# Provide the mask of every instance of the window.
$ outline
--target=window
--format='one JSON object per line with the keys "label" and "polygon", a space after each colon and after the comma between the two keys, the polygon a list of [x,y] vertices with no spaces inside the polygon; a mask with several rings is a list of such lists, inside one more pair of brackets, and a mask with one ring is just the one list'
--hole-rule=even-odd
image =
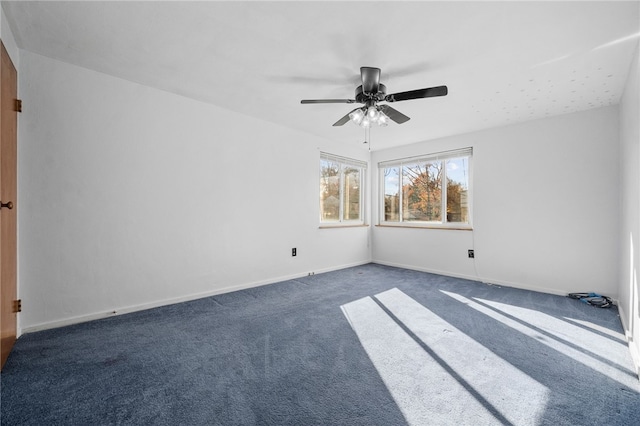
{"label": "window", "polygon": [[472,156],[472,148],[458,150],[379,163],[382,193],[380,210],[380,223],[392,225],[397,224],[421,226],[462,227],[470,227],[470,164]]}
{"label": "window", "polygon": [[321,152],[320,163],[320,224],[349,224],[353,225],[364,224],[364,218],[363,209],[364,205],[363,198],[364,191],[363,186],[367,164],[361,161],[337,156]]}

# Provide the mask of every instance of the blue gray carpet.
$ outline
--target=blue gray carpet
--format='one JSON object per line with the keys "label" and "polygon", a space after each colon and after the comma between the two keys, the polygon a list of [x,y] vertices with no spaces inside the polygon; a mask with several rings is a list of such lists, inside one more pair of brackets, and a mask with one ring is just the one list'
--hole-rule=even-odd
{"label": "blue gray carpet", "polygon": [[519,290],[373,264],[361,266],[58,329],[26,334],[19,339],[1,375],[1,425],[465,425],[633,425],[640,424],[640,389],[623,336],[617,309],[598,309],[569,298]]}

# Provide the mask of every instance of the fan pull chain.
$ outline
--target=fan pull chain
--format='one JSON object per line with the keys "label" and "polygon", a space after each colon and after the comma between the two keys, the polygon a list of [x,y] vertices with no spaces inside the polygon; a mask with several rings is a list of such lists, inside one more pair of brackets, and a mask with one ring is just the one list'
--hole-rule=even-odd
{"label": "fan pull chain", "polygon": [[366,127],[364,128],[365,134],[365,140],[363,143],[368,145],[368,150],[371,151],[370,131],[370,127]]}

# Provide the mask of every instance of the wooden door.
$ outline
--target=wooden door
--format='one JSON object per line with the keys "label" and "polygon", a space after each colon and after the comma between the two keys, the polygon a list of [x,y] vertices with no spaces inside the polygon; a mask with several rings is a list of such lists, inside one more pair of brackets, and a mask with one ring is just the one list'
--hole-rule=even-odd
{"label": "wooden door", "polygon": [[17,114],[16,110],[17,86],[17,72],[3,44],[0,42],[1,47],[0,60],[0,200],[3,204],[0,208],[0,324],[1,338],[0,342],[1,356],[0,370],[4,365],[15,342],[17,331],[17,286],[16,282],[17,272],[17,136]]}

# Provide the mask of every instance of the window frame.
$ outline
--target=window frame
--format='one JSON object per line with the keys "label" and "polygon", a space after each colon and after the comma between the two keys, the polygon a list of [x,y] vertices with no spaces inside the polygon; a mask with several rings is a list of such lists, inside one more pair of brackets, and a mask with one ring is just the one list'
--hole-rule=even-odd
{"label": "window frame", "polygon": [[[368,163],[364,161],[332,154],[324,152],[320,152],[318,175],[319,179],[318,197],[319,205],[319,224],[320,228],[350,227],[367,225],[365,204],[366,200],[366,184]],[[322,161],[328,161],[338,163],[340,167],[339,176],[339,207],[338,220],[327,221],[323,219],[322,196],[321,189],[323,176],[322,175]],[[344,184],[345,174],[344,172],[347,167],[359,169],[359,219],[354,220],[344,219]]]}
{"label": "window frame", "polygon": [[[379,188],[378,217],[377,226],[412,228],[423,228],[469,230],[473,229],[472,221],[473,217],[472,207],[473,187],[473,147],[459,149],[422,155],[378,162],[378,178]],[[424,164],[437,161],[441,162],[444,173],[442,173],[440,186],[441,190],[441,221],[408,221],[404,219],[403,204],[403,167],[411,165]],[[467,170],[468,174],[467,200],[468,222],[450,222],[446,221],[447,211],[447,174],[446,161],[460,158],[467,158],[468,162]],[[385,169],[398,168],[398,221],[386,221],[385,202]]]}

